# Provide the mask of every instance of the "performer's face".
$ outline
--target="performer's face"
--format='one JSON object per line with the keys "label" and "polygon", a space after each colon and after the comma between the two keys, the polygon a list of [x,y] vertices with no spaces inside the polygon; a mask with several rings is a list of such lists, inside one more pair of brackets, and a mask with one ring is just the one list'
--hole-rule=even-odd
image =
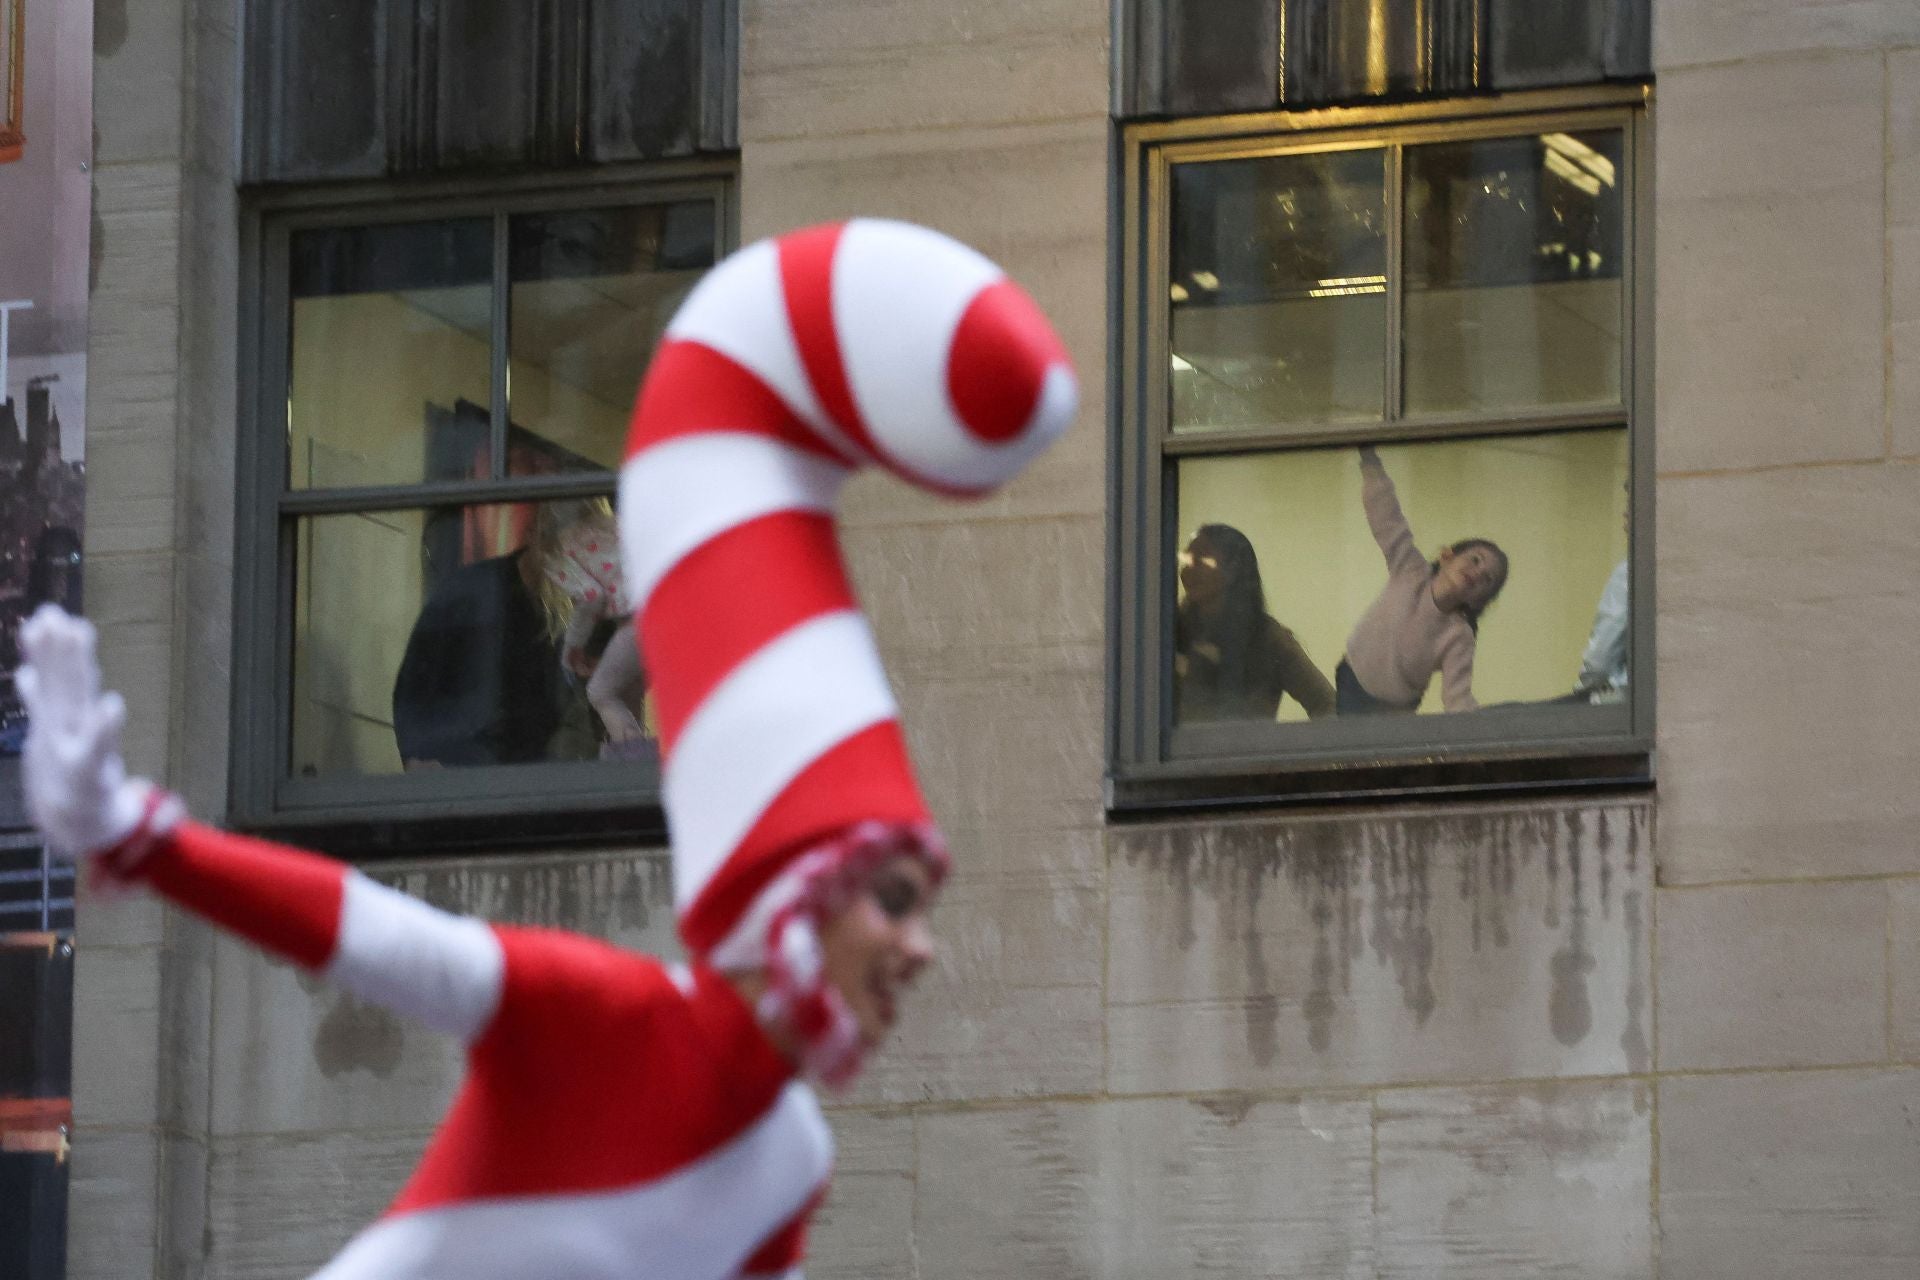
{"label": "performer's face", "polygon": [[897,1001],[932,957],[929,918],[935,887],[923,862],[905,854],[884,862],[874,871],[865,888],[843,910],[825,922],[820,934],[826,974],[853,1014],[866,1047],[872,1049],[884,1040],[897,1019]]}

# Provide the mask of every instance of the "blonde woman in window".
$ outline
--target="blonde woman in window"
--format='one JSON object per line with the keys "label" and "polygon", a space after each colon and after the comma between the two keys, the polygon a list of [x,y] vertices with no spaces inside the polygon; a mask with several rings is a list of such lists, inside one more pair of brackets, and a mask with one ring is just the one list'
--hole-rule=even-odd
{"label": "blonde woman in window", "polygon": [[1432,562],[1419,551],[1391,480],[1373,448],[1360,449],[1363,506],[1374,537],[1386,561],[1390,580],[1349,635],[1345,656],[1336,670],[1338,714],[1415,713],[1435,672],[1441,673],[1443,705],[1448,712],[1474,710],[1478,705],[1471,688],[1479,618],[1504,587],[1510,570],[1507,554],[1491,540],[1471,537],[1443,548]]}
{"label": "blonde woman in window", "polygon": [[[624,757],[635,753],[647,736],[643,718],[645,687],[632,617],[632,604],[623,582],[618,530],[610,504],[603,498],[572,502],[548,503],[539,508],[535,531],[536,553],[543,578],[542,603],[550,618],[562,619],[561,664],[572,677],[585,680],[586,697],[605,728],[608,744],[602,755]],[[590,652],[590,641],[603,623],[611,621],[616,628],[597,656]]]}

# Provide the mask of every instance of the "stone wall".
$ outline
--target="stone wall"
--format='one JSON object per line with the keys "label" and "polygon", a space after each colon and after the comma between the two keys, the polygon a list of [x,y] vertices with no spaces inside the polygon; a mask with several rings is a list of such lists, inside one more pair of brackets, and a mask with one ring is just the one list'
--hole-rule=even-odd
{"label": "stone wall", "polygon": [[[1693,0],[1656,9],[1660,792],[1595,801],[1400,807],[1110,827],[1101,820],[1106,484],[1107,15],[1105,0],[992,5],[929,0],[743,0],[743,229],[748,238],[855,211],[926,220],[1002,259],[1054,315],[1085,376],[1086,404],[1072,437],[1006,494],[962,507],[863,478],[849,495],[848,549],[900,691],[917,760],[962,869],[939,917],[945,949],[891,1056],[834,1115],[842,1159],[809,1272],[817,1277],[1741,1277],[1910,1278],[1920,1265],[1920,999],[1920,678],[1910,672],[1920,579],[1920,9],[1905,1]],[[454,1081],[454,1050],[140,900],[87,904],[78,963],[73,1277],[299,1277],[392,1194]],[[168,775],[207,814],[222,803],[233,438],[232,38],[237,0],[100,0],[88,586],[111,680],[130,695],[133,765]],[[443,905],[670,949],[670,892],[658,850],[427,862],[381,873]]]}

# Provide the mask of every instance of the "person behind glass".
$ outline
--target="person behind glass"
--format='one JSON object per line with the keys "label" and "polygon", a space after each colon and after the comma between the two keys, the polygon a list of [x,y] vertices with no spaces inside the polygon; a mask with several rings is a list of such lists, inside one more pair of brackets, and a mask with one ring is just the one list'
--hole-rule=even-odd
{"label": "person behind glass", "polygon": [[1177,724],[1229,719],[1274,720],[1283,696],[1291,696],[1314,718],[1334,711],[1334,690],[1291,631],[1267,613],[1257,558],[1250,541],[1237,529],[1220,523],[1199,528],[1180,558],[1180,582],[1183,593],[1175,618],[1175,712]]}
{"label": "person behind glass", "polygon": [[550,740],[561,725],[565,694],[553,630],[540,597],[539,562],[529,544],[509,554],[464,565],[449,572],[429,593],[412,627],[391,695],[397,749],[406,768],[529,763],[547,759]]}
{"label": "person behind glass", "polygon": [[1629,679],[1628,661],[1629,603],[1629,561],[1624,558],[1617,563],[1604,588],[1598,603],[1578,680],[1578,692],[1590,703],[1597,705],[1623,702]]}
{"label": "person behind glass", "polygon": [[1392,483],[1373,448],[1361,448],[1362,502],[1372,533],[1385,558],[1390,580],[1350,633],[1345,655],[1335,671],[1339,715],[1416,712],[1434,672],[1441,673],[1443,704],[1448,712],[1474,710],[1478,705],[1471,688],[1479,617],[1504,587],[1510,566],[1506,553],[1492,541],[1472,537],[1445,547],[1431,563],[1419,552]]}
{"label": "person behind glass", "polygon": [[[622,578],[618,528],[606,499],[592,499],[564,510],[542,509],[536,532],[538,556],[547,594],[559,596],[548,608],[566,619],[561,638],[561,664],[569,674],[586,681],[586,698],[604,726],[608,745],[602,754],[622,758],[635,754],[647,737],[642,718],[645,692],[630,599]],[[589,642],[603,623],[614,623],[614,632],[596,655]]]}

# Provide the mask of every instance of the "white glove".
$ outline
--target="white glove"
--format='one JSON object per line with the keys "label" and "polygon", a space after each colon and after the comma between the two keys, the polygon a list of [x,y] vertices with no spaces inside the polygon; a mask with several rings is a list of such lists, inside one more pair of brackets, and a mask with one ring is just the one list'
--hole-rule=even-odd
{"label": "white glove", "polygon": [[126,709],[118,694],[100,692],[93,626],[45,604],[20,629],[20,647],[25,660],[16,674],[16,685],[30,719],[22,754],[25,801],[31,818],[57,856],[78,860],[119,846],[138,831],[164,831],[182,816],[176,799],[158,792],[146,779],[128,779],[118,747]]}

